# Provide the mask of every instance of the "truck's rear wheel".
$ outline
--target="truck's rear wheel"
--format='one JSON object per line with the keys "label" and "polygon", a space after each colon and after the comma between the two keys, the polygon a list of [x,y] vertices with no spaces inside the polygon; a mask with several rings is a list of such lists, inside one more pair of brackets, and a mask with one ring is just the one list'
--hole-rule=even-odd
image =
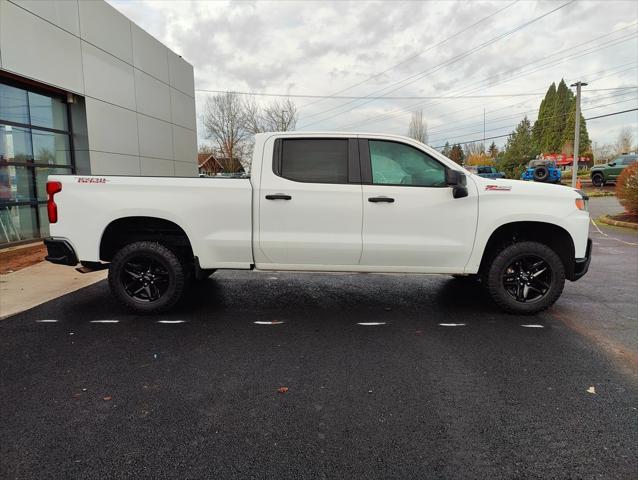
{"label": "truck's rear wheel", "polygon": [[185,276],[184,267],[176,255],[169,249],[164,246],[154,242],[141,241],[127,245],[117,252],[113,258],[109,268],[109,285],[112,292],[120,302],[130,309],[138,313],[149,314],[157,313],[168,310],[178,302],[184,292]]}
{"label": "truck's rear wheel", "polygon": [[532,314],[542,311],[550,306],[558,299],[562,292],[565,280],[565,273],[562,261],[552,249],[542,243],[527,241],[510,245],[498,252],[494,258],[485,275],[485,283],[492,298],[499,307],[508,312],[522,314]]}

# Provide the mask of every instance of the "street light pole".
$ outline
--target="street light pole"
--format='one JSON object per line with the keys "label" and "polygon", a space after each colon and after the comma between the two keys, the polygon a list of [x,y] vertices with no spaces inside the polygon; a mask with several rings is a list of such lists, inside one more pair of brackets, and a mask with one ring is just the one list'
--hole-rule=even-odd
{"label": "street light pole", "polygon": [[582,86],[587,86],[587,83],[579,81],[574,84],[570,86],[576,86],[577,91],[576,96],[575,121],[574,148],[573,158],[572,179],[572,187],[576,189],[577,182],[579,151],[580,127],[580,111],[581,89]]}

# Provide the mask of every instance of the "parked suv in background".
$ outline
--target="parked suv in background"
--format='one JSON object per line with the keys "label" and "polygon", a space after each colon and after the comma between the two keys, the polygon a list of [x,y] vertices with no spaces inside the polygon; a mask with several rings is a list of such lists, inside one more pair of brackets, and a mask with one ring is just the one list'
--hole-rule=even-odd
{"label": "parked suv in background", "polygon": [[591,169],[591,178],[594,186],[601,187],[610,182],[615,182],[618,177],[623,170],[630,165],[638,161],[638,154],[623,154],[618,157],[610,161],[609,163],[595,166]]}
{"label": "parked suv in background", "polygon": [[496,168],[492,166],[466,166],[465,168],[472,173],[473,173],[484,178],[494,179],[501,178],[505,178],[505,174],[502,172],[498,172]]}
{"label": "parked suv in background", "polygon": [[534,160],[530,161],[527,168],[523,173],[521,177],[522,180],[539,182],[550,183],[560,183],[561,177],[561,172],[557,167],[555,161],[539,159],[541,160]]}

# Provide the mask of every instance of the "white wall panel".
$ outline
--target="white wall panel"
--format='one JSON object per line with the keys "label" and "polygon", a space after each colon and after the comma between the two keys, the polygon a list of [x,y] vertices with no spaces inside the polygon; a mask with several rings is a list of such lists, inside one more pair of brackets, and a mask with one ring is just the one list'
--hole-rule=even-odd
{"label": "white wall panel", "polygon": [[94,99],[86,97],[86,109],[89,144],[89,149],[99,151],[133,155],[139,155],[137,117],[135,112]]}
{"label": "white wall panel", "polygon": [[91,169],[91,175],[140,175],[140,157],[129,155],[119,155],[114,153],[104,152],[100,152],[90,151]]}
{"label": "white wall panel", "polygon": [[195,163],[197,160],[197,140],[195,131],[175,125],[172,126],[173,134],[173,148],[175,160],[185,162],[191,162]]}
{"label": "white wall panel", "polygon": [[159,158],[173,160],[173,155],[172,126],[170,123],[155,119],[144,115],[138,114],[138,128],[140,155],[142,156]]}
{"label": "white wall panel", "polygon": [[125,16],[121,14],[107,3],[103,1],[88,1],[84,0],[79,2],[80,32],[83,39],[114,55],[127,62],[132,64],[131,23]]}
{"label": "white wall panel", "polygon": [[175,161],[175,176],[182,177],[194,177],[198,176],[198,171],[196,163],[192,163],[186,162]]}
{"label": "white wall panel", "polygon": [[74,0],[61,1],[51,0],[9,0],[14,3],[46,20],[79,37],[79,22],[78,3]]}
{"label": "white wall panel", "polygon": [[174,162],[171,160],[167,160],[155,158],[140,157],[141,165],[141,175],[152,176],[174,176]]}
{"label": "white wall panel", "polygon": [[135,67],[159,79],[166,83],[169,83],[168,50],[164,45],[133,23],[131,23],[133,48],[133,63]]}
{"label": "white wall panel", "polygon": [[82,73],[80,40],[71,34],[54,26],[10,2],[4,2],[2,6],[2,14],[0,20],[0,43],[2,47],[2,64],[3,68],[21,75],[77,93],[84,93]]}
{"label": "white wall panel", "polygon": [[167,121],[171,121],[171,105],[168,85],[135,68],[135,83],[137,110],[141,113]]}
{"label": "white wall panel", "polygon": [[195,130],[196,126],[195,121],[195,103],[194,98],[190,97],[172,87],[170,92],[171,100],[171,104],[172,122],[176,124],[190,129]]}
{"label": "white wall panel", "polygon": [[86,95],[125,107],[132,110],[136,110],[135,85],[133,67],[121,60],[85,42],[82,42],[82,52],[85,88]]}
{"label": "white wall panel", "polygon": [[171,86],[192,97],[195,97],[194,86],[194,77],[193,66],[188,63],[181,57],[168,49],[169,70],[170,84]]}

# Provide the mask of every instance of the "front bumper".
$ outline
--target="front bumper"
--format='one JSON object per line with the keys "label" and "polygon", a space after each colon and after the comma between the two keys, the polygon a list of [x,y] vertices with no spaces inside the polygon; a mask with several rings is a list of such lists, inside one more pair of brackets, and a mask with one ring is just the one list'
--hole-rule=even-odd
{"label": "front bumper", "polygon": [[55,264],[60,264],[64,265],[75,266],[78,262],[77,256],[69,242],[63,239],[45,238],[44,243],[47,248],[48,254],[44,259]]}
{"label": "front bumper", "polygon": [[578,280],[585,275],[588,271],[591,260],[592,240],[588,239],[586,250],[585,258],[579,258],[575,259],[574,267],[574,271],[569,280],[574,281]]}

